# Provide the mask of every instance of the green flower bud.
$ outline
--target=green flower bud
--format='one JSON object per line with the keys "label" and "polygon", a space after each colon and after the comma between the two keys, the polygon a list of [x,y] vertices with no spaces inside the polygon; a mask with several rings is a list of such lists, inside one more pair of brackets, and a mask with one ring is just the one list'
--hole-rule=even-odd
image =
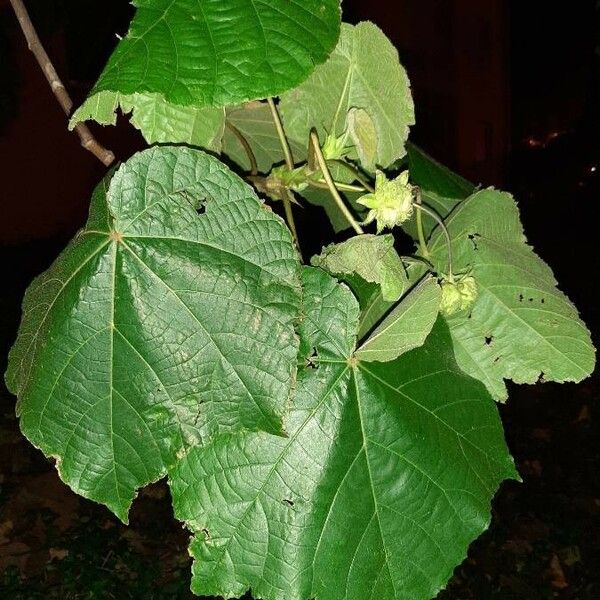
{"label": "green flower bud", "polygon": [[364,224],[368,224],[377,221],[377,233],[381,232],[386,227],[390,229],[404,222],[411,217],[414,209],[413,204],[414,186],[408,182],[409,174],[406,170],[393,180],[388,180],[383,172],[377,171],[376,176],[375,191],[360,198],[357,202],[370,209]]}
{"label": "green flower bud", "polygon": [[478,293],[477,285],[474,277],[466,274],[456,276],[453,280],[443,278],[441,283],[442,293],[440,308],[442,314],[449,316],[458,312],[470,309],[473,305],[477,297]]}
{"label": "green flower bud", "polygon": [[347,134],[346,132],[339,137],[329,134],[326,139],[322,147],[322,153],[326,161],[327,160],[338,160],[347,155],[348,149],[346,144]]}

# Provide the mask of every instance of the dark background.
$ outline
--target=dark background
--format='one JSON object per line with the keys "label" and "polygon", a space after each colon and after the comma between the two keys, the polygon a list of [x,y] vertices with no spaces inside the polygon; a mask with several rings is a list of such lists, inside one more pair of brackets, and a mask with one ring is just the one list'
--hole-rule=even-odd
{"label": "dark background", "polygon": [[[411,138],[444,163],[478,184],[502,186],[516,195],[530,241],[553,268],[563,290],[574,300],[595,335],[599,330],[599,263],[595,211],[600,189],[600,99],[599,18],[595,0],[555,4],[539,1],[461,0],[345,0],[345,21],[374,20],[395,43],[411,78],[418,118]],[[525,482],[504,484],[495,499],[492,528],[474,545],[441,599],[600,599],[600,441],[598,376],[578,385],[542,385],[511,388],[511,401],[501,409],[507,440]],[[122,526],[104,508],[75,496],[59,481],[50,464],[20,436],[14,414],[14,398],[0,388],[0,597],[14,599],[61,598],[188,598],[189,565],[186,534],[172,518],[167,489],[159,484],[144,491],[134,505],[129,529]],[[0,307],[0,370],[18,326],[21,296],[30,278],[44,270],[85,219],[90,192],[105,171],[100,163],[80,147],[25,44],[7,0],[0,0],[0,264],[2,268]],[[133,10],[124,0],[32,0],[26,2],[46,48],[77,104],[97,77],[119,34],[124,34]],[[99,139],[123,160],[145,144],[123,118],[117,128],[93,128]]]}

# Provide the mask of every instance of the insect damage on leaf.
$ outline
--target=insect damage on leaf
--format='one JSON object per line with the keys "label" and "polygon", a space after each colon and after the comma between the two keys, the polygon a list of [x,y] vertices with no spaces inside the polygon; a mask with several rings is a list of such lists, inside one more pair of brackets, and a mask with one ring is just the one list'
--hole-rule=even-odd
{"label": "insect damage on leaf", "polygon": [[[8,362],[7,383],[19,399],[20,426],[27,437],[47,454],[58,456],[60,476],[78,493],[107,505],[124,521],[137,488],[161,477],[189,448],[215,434],[243,429],[264,429],[279,434],[295,380],[297,340],[294,329],[300,315],[299,260],[290,235],[279,217],[265,210],[251,189],[214,157],[183,147],[158,147],[139,153],[121,166],[109,182],[100,185],[94,196],[88,223],[46,273],[33,282],[26,295],[23,320]],[[200,216],[195,210],[201,203],[205,210]]]}
{"label": "insect damage on leaf", "polygon": [[[169,475],[176,515],[196,534],[189,548],[194,559],[192,589],[200,595],[242,596],[250,587],[256,596],[270,600],[340,600],[375,596],[382,600],[433,598],[462,558],[470,541],[489,524],[491,499],[501,480],[517,476],[505,443],[496,406],[482,385],[461,373],[454,362],[448,328],[439,320],[424,345],[385,365],[361,362],[354,354],[358,321],[358,304],[348,289],[320,270],[307,268],[303,273],[305,317],[301,327],[301,356],[316,348],[318,368],[300,367],[294,405],[287,420],[288,438],[259,433],[240,433],[193,449]],[[211,541],[202,534],[203,528],[211,529]]]}

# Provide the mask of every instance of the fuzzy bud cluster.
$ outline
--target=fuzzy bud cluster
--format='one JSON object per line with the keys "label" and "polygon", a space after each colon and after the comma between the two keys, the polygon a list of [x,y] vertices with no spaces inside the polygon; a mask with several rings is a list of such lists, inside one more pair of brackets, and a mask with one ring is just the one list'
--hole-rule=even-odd
{"label": "fuzzy bud cluster", "polygon": [[442,294],[440,309],[442,314],[449,316],[461,311],[468,310],[473,306],[478,294],[477,284],[473,276],[465,274],[453,277],[452,279],[442,278],[441,282]]}
{"label": "fuzzy bud cluster", "polygon": [[376,176],[375,191],[361,197],[357,202],[370,209],[364,222],[366,224],[376,221],[378,234],[385,228],[391,229],[407,220],[412,216],[414,208],[413,203],[415,186],[409,184],[409,172],[405,171],[390,181],[383,172],[377,171]]}

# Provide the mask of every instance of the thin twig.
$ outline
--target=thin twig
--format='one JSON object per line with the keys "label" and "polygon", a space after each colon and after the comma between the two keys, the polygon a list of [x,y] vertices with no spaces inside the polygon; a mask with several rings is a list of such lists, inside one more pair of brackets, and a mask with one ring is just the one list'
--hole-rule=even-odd
{"label": "thin twig", "polygon": [[[10,0],[12,6],[28,44],[28,47],[34,55],[50,86],[52,91],[66,115],[70,116],[74,104],[43,47],[22,0]],[[86,125],[81,123],[74,127],[81,141],[81,146],[93,154],[106,166],[110,166],[115,160],[114,154],[109,150],[103,147],[94,137]]]}
{"label": "thin twig", "polygon": [[[268,97],[267,100],[277,132],[284,155],[287,168],[291,171],[294,169],[294,162],[289,142],[285,134],[282,122],[277,108],[272,97]],[[287,222],[296,242],[299,251],[300,251],[299,240],[294,220],[290,197],[285,187],[282,198]]]}
{"label": "thin twig", "polygon": [[313,128],[310,133],[310,141],[312,145],[312,150],[317,160],[319,167],[328,186],[330,192],[334,200],[342,213],[357,234],[364,233],[363,229],[354,218],[349,210],[346,206],[337,189],[334,181],[331,175],[329,168],[321,150],[319,139],[316,129]]}

